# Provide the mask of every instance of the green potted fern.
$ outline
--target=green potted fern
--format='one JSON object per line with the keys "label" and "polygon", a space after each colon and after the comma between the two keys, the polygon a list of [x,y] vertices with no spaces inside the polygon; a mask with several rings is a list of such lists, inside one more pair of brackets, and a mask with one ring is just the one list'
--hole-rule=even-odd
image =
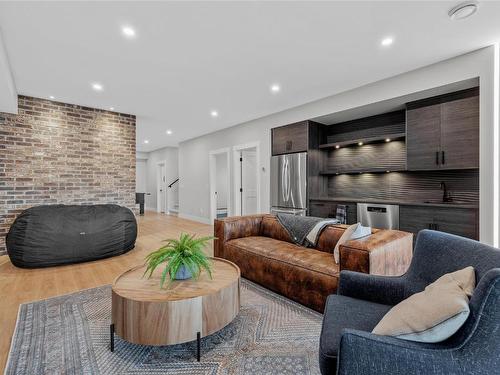
{"label": "green potted fern", "polygon": [[164,263],[166,264],[161,276],[160,287],[162,288],[169,274],[169,282],[176,280],[183,280],[193,278],[198,278],[202,270],[206,271],[211,279],[212,277],[212,267],[210,259],[205,254],[203,250],[214,237],[205,237],[197,238],[193,235],[182,233],[179,239],[169,239],[165,240],[166,244],[157,250],[146,256],[146,270],[144,274],[150,278],[157,267]]}

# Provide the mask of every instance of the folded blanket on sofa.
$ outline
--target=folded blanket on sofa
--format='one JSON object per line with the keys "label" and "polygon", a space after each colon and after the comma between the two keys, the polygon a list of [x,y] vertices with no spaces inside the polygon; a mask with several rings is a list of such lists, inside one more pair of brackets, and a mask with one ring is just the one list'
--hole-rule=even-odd
{"label": "folded blanket on sofa", "polygon": [[290,214],[278,213],[277,216],[278,221],[280,222],[287,231],[295,244],[306,247],[311,246],[315,246],[321,232],[327,225],[340,223],[337,219],[325,219],[314,217],[299,216]]}

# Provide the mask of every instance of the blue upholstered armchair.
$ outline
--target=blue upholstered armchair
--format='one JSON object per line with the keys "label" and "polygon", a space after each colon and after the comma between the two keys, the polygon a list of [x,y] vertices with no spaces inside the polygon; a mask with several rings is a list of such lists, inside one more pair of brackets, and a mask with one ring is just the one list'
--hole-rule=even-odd
{"label": "blue upholstered armchair", "polygon": [[[388,277],[342,271],[337,295],[329,296],[325,308],[319,355],[322,374],[366,374],[403,375],[422,374],[428,375],[461,374],[500,374],[500,250],[469,239],[434,231],[424,230],[419,233],[412,262],[406,274],[399,277]],[[470,316],[458,332],[446,341],[436,344],[417,343],[369,333],[391,307],[413,294],[421,291],[428,285],[444,274],[472,265],[476,272],[476,288],[470,301]]]}

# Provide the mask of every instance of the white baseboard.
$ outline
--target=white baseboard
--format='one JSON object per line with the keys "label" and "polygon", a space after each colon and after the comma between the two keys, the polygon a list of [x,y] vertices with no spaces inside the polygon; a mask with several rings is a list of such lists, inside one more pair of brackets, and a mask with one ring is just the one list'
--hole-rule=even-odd
{"label": "white baseboard", "polygon": [[178,217],[185,219],[194,221],[206,224],[213,224],[210,220],[209,218],[192,215],[187,214],[183,213],[179,213]]}

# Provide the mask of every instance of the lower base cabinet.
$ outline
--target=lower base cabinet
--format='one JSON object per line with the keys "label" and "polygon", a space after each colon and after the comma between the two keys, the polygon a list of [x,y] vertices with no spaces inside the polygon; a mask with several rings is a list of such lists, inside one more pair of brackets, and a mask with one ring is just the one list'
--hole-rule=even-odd
{"label": "lower base cabinet", "polygon": [[346,202],[324,201],[315,201],[311,200],[309,207],[309,216],[319,217],[324,218],[335,218],[336,216],[337,205],[345,205],[347,210],[347,224],[353,224],[357,222],[357,207],[356,203]]}
{"label": "lower base cabinet", "polygon": [[[478,210],[465,208],[452,207],[448,208],[444,207],[420,206],[407,206],[401,205],[399,209],[400,211],[400,230],[410,232],[416,235],[420,230],[427,229],[431,229],[445,232],[469,238],[478,240],[479,236],[478,225]],[[347,209],[347,224],[353,224],[357,222],[357,204],[353,202],[342,202],[315,200],[311,200],[309,207],[309,216],[328,218],[336,218],[336,213],[337,205],[345,205]]]}
{"label": "lower base cabinet", "polygon": [[411,232],[417,234],[420,230],[427,229],[432,229],[473,239],[478,239],[478,213],[476,209],[429,207],[405,206],[400,206],[400,230]]}

